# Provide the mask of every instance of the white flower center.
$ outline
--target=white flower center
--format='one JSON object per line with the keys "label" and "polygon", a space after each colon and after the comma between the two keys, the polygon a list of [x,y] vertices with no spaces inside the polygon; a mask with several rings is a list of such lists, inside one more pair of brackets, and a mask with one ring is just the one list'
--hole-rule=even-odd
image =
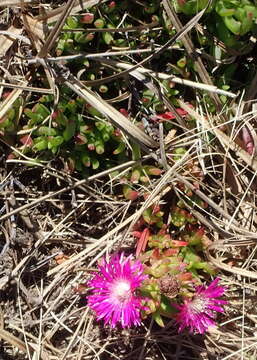
{"label": "white flower center", "polygon": [[200,313],[204,311],[206,307],[206,301],[203,299],[198,297],[198,298],[196,297],[190,304],[191,311],[195,313]]}
{"label": "white flower center", "polygon": [[118,280],[114,285],[112,289],[112,293],[115,298],[120,302],[126,302],[131,296],[131,292],[130,283],[124,280]]}

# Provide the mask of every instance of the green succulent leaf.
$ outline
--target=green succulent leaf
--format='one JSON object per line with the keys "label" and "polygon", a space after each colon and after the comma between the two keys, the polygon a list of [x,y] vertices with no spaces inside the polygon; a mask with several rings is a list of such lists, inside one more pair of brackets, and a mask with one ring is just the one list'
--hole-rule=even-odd
{"label": "green succulent leaf", "polygon": [[160,311],[156,311],[156,312],[152,314],[153,319],[160,327],[164,327],[165,325],[160,313]]}
{"label": "green succulent leaf", "polygon": [[35,143],[33,147],[34,150],[39,151],[46,150],[48,147],[48,139],[45,137],[39,137],[34,139],[34,143]]}
{"label": "green succulent leaf", "polygon": [[65,129],[62,134],[65,141],[68,141],[75,135],[76,127],[75,121],[71,120],[69,120],[67,125]]}
{"label": "green succulent leaf", "polygon": [[63,142],[64,140],[62,136],[56,136],[52,138],[48,141],[48,149],[58,148]]}
{"label": "green succulent leaf", "polygon": [[46,126],[42,126],[37,130],[37,134],[40,135],[49,136],[53,136],[57,135],[57,131],[54,129],[50,127]]}

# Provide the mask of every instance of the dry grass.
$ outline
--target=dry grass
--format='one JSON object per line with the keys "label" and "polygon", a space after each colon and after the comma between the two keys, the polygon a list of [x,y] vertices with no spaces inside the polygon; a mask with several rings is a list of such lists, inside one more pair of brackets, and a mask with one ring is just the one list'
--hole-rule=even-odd
{"label": "dry grass", "polygon": [[[214,100],[218,110],[215,118],[201,116],[205,109],[197,108],[193,110],[181,100],[179,105],[196,118],[198,132],[188,129],[179,114],[176,121],[184,131],[181,135],[158,143],[130,122],[111,105],[98,97],[73,75],[63,73],[63,68],[54,66],[54,61],[46,61],[62,29],[64,21],[70,12],[74,14],[81,11],[81,5],[89,8],[101,1],[96,0],[68,1],[63,5],[49,1],[41,6],[31,1],[2,1],[0,8],[2,18],[6,25],[0,36],[1,74],[0,93],[5,89],[11,89],[9,95],[0,105],[0,118],[4,116],[17,97],[26,92],[36,93],[41,92],[57,94],[58,78],[96,107],[129,136],[138,142],[147,155],[162,164],[165,170],[160,180],[150,184],[147,189],[149,196],[146,201],[135,204],[113,195],[113,187],[119,186],[107,176],[114,168],[82,180],[59,171],[58,161],[47,164],[41,163],[37,165],[20,151],[18,160],[1,158],[0,179],[1,223],[0,228],[2,249],[0,257],[0,358],[5,359],[47,359],[52,360],[77,359],[169,359],[202,360],[211,359],[234,360],[241,359],[254,360],[257,356],[257,332],[256,293],[257,289],[256,238],[256,179],[257,165],[255,156],[250,155],[235,141],[242,125],[252,124],[257,112],[250,108],[247,113],[243,112],[244,103],[232,93],[225,93],[235,99],[231,103],[234,113],[234,119],[227,119],[218,96],[223,91],[214,87],[199,56],[197,62],[201,83],[175,78],[171,79],[193,88],[208,91]],[[172,191],[184,199],[177,182],[183,183],[208,204],[208,211],[196,208],[190,209],[193,214],[208,230],[209,247],[206,252],[207,259],[220,270],[219,276],[228,288],[227,297],[229,304],[216,329],[204,337],[198,336],[178,335],[171,321],[162,330],[148,320],[141,328],[127,331],[110,331],[96,323],[86,304],[80,285],[85,283],[100,257],[104,254],[119,249],[134,250],[134,241],[130,231],[144,210],[152,204],[163,201],[164,195]],[[102,79],[101,83],[129,74],[159,94],[158,81],[165,75],[151,70],[149,62],[157,55],[153,51],[147,59],[135,65],[111,59],[105,60],[106,54],[94,59],[117,70],[111,79]],[[200,18],[201,14],[183,28],[168,2],[164,0],[163,5],[168,16],[172,17],[187,51],[192,51],[193,46],[188,32]],[[198,190],[194,185],[195,178],[186,170],[187,163],[193,160],[198,161],[206,175]],[[30,81],[34,66],[43,66],[49,87],[44,89],[36,86]],[[172,167],[169,160],[174,148],[187,144],[190,150]],[[38,57],[19,62],[14,54],[24,54],[24,46],[27,52],[37,52]],[[45,37],[44,22],[57,21],[55,27]],[[0,138],[2,154],[8,147],[15,150],[15,145]],[[20,15],[23,20],[23,27],[14,27],[12,17]],[[131,161],[118,167],[119,171],[129,169],[135,162]],[[227,134],[220,128],[221,118],[227,127]],[[214,134],[211,142],[206,141],[206,132]],[[158,50],[159,55],[165,48],[173,45],[173,39],[166,46]],[[253,135],[256,142],[256,135],[254,127]]]}

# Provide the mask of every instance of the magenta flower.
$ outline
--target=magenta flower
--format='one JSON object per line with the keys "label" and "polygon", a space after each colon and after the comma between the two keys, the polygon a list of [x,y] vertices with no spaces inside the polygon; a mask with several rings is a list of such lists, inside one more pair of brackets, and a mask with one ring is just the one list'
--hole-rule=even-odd
{"label": "magenta flower", "polygon": [[95,311],[98,320],[103,319],[105,324],[109,324],[113,329],[119,322],[123,328],[132,326],[133,325],[139,325],[141,321],[140,311],[146,308],[142,304],[143,298],[138,295],[136,291],[147,277],[147,276],[143,274],[143,265],[138,261],[132,261],[132,256],[126,257],[122,254],[113,254],[109,261],[105,258],[99,266],[99,273],[95,273],[93,279],[89,281],[88,285],[92,288],[92,295],[88,295],[88,304],[91,309]]}
{"label": "magenta flower", "polygon": [[223,295],[226,289],[224,287],[217,285],[220,279],[216,278],[208,287],[201,286],[196,287],[196,293],[192,298],[185,300],[183,305],[175,305],[179,311],[177,315],[176,320],[179,325],[179,332],[183,331],[187,327],[191,333],[198,333],[203,334],[207,330],[209,326],[215,325],[215,312],[220,312],[221,314],[224,310],[221,306],[227,304],[227,301],[218,298]]}

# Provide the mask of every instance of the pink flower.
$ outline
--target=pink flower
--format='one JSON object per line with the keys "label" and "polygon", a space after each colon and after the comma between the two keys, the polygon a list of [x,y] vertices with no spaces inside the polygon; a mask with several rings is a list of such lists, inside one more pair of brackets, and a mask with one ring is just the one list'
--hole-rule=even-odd
{"label": "pink flower", "polygon": [[132,256],[126,257],[122,254],[113,254],[109,260],[109,262],[105,257],[102,261],[102,263],[99,267],[99,273],[95,273],[93,279],[88,284],[92,289],[92,295],[88,295],[88,305],[96,314],[98,320],[104,319],[104,325],[109,324],[113,329],[119,322],[123,328],[132,326],[133,325],[140,325],[141,321],[140,310],[146,309],[142,304],[143,298],[138,295],[136,291],[147,277],[147,276],[143,274],[143,265],[138,261],[132,261]]}
{"label": "pink flower", "polygon": [[179,332],[183,331],[187,327],[191,333],[198,333],[203,334],[207,330],[209,326],[215,325],[215,312],[224,312],[222,305],[227,304],[227,301],[218,298],[223,295],[226,289],[224,287],[217,285],[220,279],[216,278],[208,287],[200,286],[196,287],[196,293],[192,298],[185,300],[183,305],[175,305],[179,311],[177,315],[176,320],[179,325]]}

